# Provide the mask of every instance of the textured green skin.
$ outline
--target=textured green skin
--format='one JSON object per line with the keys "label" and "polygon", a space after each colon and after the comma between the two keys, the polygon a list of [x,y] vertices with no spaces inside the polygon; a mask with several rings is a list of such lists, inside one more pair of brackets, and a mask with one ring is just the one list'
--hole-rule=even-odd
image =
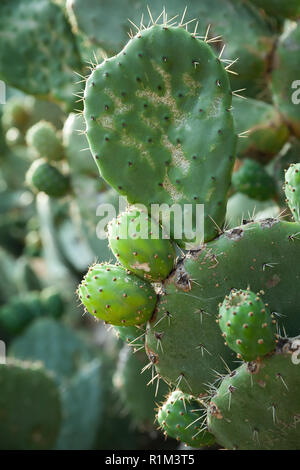
{"label": "textured green skin", "polygon": [[264,9],[266,13],[272,16],[280,16],[291,19],[295,19],[300,18],[300,4],[299,0],[288,0],[290,1],[282,0],[250,0],[258,7]]}
{"label": "textured green skin", "polygon": [[131,344],[135,347],[138,347],[144,344],[144,338],[143,334],[144,332],[143,328],[134,326],[129,327],[119,326],[115,326],[114,329],[118,338],[119,338],[126,343]]}
{"label": "textured green skin", "polygon": [[[246,290],[249,285],[252,291],[265,290],[264,301],[269,304],[270,311],[280,313],[283,317],[277,318],[280,330],[283,324],[288,335],[296,335],[300,328],[299,316],[295,311],[295,306],[300,300],[299,286],[300,270],[297,262],[299,251],[297,234],[300,230],[300,224],[273,220],[268,220],[257,223],[250,223],[228,232],[208,244],[199,252],[192,252],[167,280],[164,285],[165,295],[160,295],[155,314],[151,320],[150,329],[146,336],[147,353],[160,375],[168,381],[175,384],[180,381],[180,387],[183,391],[194,395],[205,394],[207,390],[206,384],[212,382],[216,371],[222,372],[225,368],[220,356],[230,365],[234,366],[233,357],[229,349],[224,344],[215,321],[218,313],[218,305],[233,287]],[[240,231],[242,236],[237,236]]]}
{"label": "textured green skin", "polygon": [[95,358],[92,362],[81,367],[75,375],[66,383],[62,385],[61,390],[63,417],[61,428],[56,444],[55,450],[88,450],[92,448],[99,428],[102,429],[104,423],[102,422],[103,410],[105,401],[103,391],[103,373],[100,361]]}
{"label": "textured green skin", "polygon": [[[284,352],[265,357],[258,363],[250,363],[250,367],[244,364],[224,378],[216,394],[212,399],[208,413],[208,423],[209,429],[216,437],[217,442],[228,449],[251,450],[299,450],[299,426],[296,425],[300,411],[299,399],[300,371],[299,365],[294,364],[291,359],[291,352]],[[254,373],[249,372],[254,369]]]}
{"label": "textured green skin", "polygon": [[287,200],[288,205],[295,221],[300,221],[300,163],[292,164],[291,165],[285,174],[285,193]]}
{"label": "textured green skin", "polygon": [[199,400],[196,400],[190,395],[185,394],[178,390],[171,393],[159,409],[157,416],[158,422],[166,434],[192,447],[200,447],[212,445],[215,441],[215,439],[213,435],[206,431],[199,431],[204,420],[202,418],[205,414],[205,409]]}
{"label": "textured green skin", "polygon": [[272,105],[268,103],[250,98],[244,99],[233,96],[233,116],[237,133],[242,133],[249,130],[245,137],[239,138],[237,148],[237,156],[240,158],[250,157],[263,163],[267,162],[275,156],[280,150],[288,139],[289,135],[289,130],[278,110]]}
{"label": "textured green skin", "polygon": [[247,290],[241,291],[232,290],[228,296],[227,295],[219,309],[219,324],[224,338],[228,346],[240,356],[244,361],[252,361],[257,359],[257,357],[263,356],[275,349],[276,320],[273,320],[270,312],[261,299],[259,295]]}
{"label": "textured green skin", "polygon": [[0,383],[1,387],[0,402],[1,413],[0,428],[0,448],[3,450],[42,450],[51,449],[55,443],[59,431],[61,420],[61,410],[60,399],[57,387],[52,377],[45,372],[40,365],[11,361],[6,365],[0,365]]}
{"label": "textured green skin", "polygon": [[29,0],[25,2],[21,0],[5,0],[1,2],[0,11],[0,77],[8,84],[29,94],[52,98],[66,103],[67,107],[73,108],[76,98],[72,95],[76,91],[74,70],[81,70],[81,63],[74,38],[69,24],[60,8],[48,0]]}
{"label": "textured green skin", "polygon": [[167,385],[161,380],[156,397],[155,395],[156,387],[156,381],[147,386],[152,377],[151,369],[146,370],[144,373],[141,373],[142,369],[147,365],[148,361],[147,357],[143,351],[139,351],[134,353],[132,349],[125,345],[120,352],[119,359],[113,381],[119,393],[123,405],[130,414],[135,422],[139,427],[153,430],[154,426],[156,404],[161,402],[168,391]]}
{"label": "textured green skin", "polygon": [[[222,35],[224,41],[227,46],[223,54],[223,58],[231,59],[240,58],[234,68],[239,74],[238,76],[230,75],[235,89],[247,87],[246,94],[252,96],[261,90],[268,67],[268,56],[272,49],[275,38],[269,25],[259,12],[247,1],[237,0],[233,3],[227,0],[214,0],[190,0],[187,5],[187,13],[185,17],[185,21],[195,18],[199,23],[198,32],[203,37],[208,26],[211,25],[210,36]],[[127,17],[139,26],[142,14],[144,15],[144,24],[148,23],[149,15],[147,9],[148,2],[144,0],[122,0],[121,4],[118,0],[108,2],[102,0],[67,0],[68,10],[73,25],[82,32],[87,35],[92,42],[99,45],[109,53],[114,54],[124,46],[128,39],[127,32],[131,29],[135,31],[134,27],[127,21]],[[161,0],[151,0],[150,7],[154,20],[160,15],[164,5],[169,19],[178,14],[177,20],[181,18],[185,5],[181,0],[165,0],[162,5]],[[216,49],[220,46],[220,43],[215,43]],[[190,26],[191,31],[194,27],[194,22]],[[114,14],[118,10],[118,15]]]}
{"label": "textured green skin", "polygon": [[[129,42],[122,52],[98,66],[92,73],[87,81],[85,91],[85,118],[87,126],[87,135],[93,155],[96,160],[103,178],[132,203],[143,203],[149,208],[152,203],[185,204],[205,203],[205,240],[215,238],[216,228],[210,217],[220,225],[225,221],[226,197],[234,161],[236,137],[234,133],[232,117],[230,112],[231,98],[228,76],[221,62],[217,60],[210,47],[181,28],[175,27],[165,29],[160,24],[143,31]],[[184,244],[184,240],[176,240],[180,244]],[[200,240],[194,240],[198,246]],[[198,65],[192,64],[197,59]]]}
{"label": "textured green skin", "polygon": [[91,267],[78,288],[78,294],[79,298],[90,314],[111,324],[118,326],[125,326],[142,325],[151,318],[155,307],[157,297],[151,285],[127,271],[123,267],[106,264],[102,265],[96,264]]}
{"label": "textured green skin", "polygon": [[64,380],[72,377],[86,364],[92,360],[93,356],[89,348],[79,335],[75,333],[68,327],[63,325],[52,319],[44,318],[36,321],[26,329],[23,335],[16,339],[12,342],[8,351],[9,356],[28,361],[37,361],[42,362],[46,369],[54,373],[56,380],[59,384]]}
{"label": "textured green skin", "polygon": [[[296,136],[300,138],[300,120],[299,105],[295,104],[292,99],[296,89],[292,89],[292,84],[298,77],[300,65],[300,23],[291,23],[280,38],[273,59],[273,69],[271,77],[271,87],[274,103],[278,108]],[[299,92],[296,97],[299,99]]]}
{"label": "textured green skin", "polygon": [[244,160],[242,166],[237,171],[233,173],[232,179],[232,183],[236,191],[240,192],[254,199],[261,201],[265,201],[276,197],[277,193],[276,181],[270,176],[262,165],[258,162],[248,158]]}
{"label": "textured green skin", "polygon": [[[119,262],[138,276],[153,281],[161,281],[165,279],[173,269],[176,257],[175,250],[170,240],[163,238],[162,230],[158,224],[151,220],[147,213],[142,212],[134,208],[132,208],[121,214],[108,225],[108,232],[109,246]],[[159,238],[155,239],[150,237],[154,225]]]}
{"label": "textured green skin", "polygon": [[39,159],[33,162],[26,175],[26,180],[27,184],[37,191],[42,191],[50,196],[55,197],[62,197],[66,195],[69,191],[69,180],[66,176],[62,174],[58,168],[47,162],[43,159]]}
{"label": "textured green skin", "polygon": [[64,157],[64,153],[62,144],[57,134],[56,130],[52,124],[46,121],[40,121],[30,128],[27,132],[26,137],[27,145],[33,148],[40,157],[44,157],[48,160],[59,160]]}

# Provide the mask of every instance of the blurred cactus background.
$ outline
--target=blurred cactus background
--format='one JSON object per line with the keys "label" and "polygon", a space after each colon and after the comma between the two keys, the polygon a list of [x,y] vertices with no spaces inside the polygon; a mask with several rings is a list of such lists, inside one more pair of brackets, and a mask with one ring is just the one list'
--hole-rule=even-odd
{"label": "blurred cactus background", "polygon": [[[217,247],[219,233],[263,219],[272,220],[299,220],[299,186],[298,167],[290,167],[286,184],[291,190],[284,192],[285,172],[292,164],[300,164],[300,86],[300,0],[172,0],[110,0],[0,0],[0,147],[0,339],[6,345],[6,357],[0,358],[0,443],[0,449],[97,449],[102,450],[181,449],[181,441],[198,448],[233,448],[239,433],[234,429],[232,439],[217,421],[203,387],[207,377],[195,365],[200,357],[207,354],[193,337],[196,323],[181,318],[186,337],[181,340],[179,324],[174,337],[180,351],[163,342],[159,335],[169,319],[162,317],[163,307],[158,307],[156,314],[162,321],[158,329],[150,331],[145,339],[146,317],[122,327],[122,321],[108,325],[83,309],[75,292],[80,282],[93,263],[112,263],[116,254],[122,264],[129,250],[135,255],[134,246],[119,248],[114,241],[97,237],[96,230],[99,219],[96,211],[100,204],[111,204],[119,214],[119,195],[128,196],[129,202],[143,202],[150,197],[159,200],[162,182],[138,172],[130,181],[127,167],[121,171],[118,162],[123,156],[119,139],[113,142],[116,162],[99,161],[102,177],[98,171],[94,128],[84,120],[98,107],[97,90],[87,91],[85,114],[83,95],[86,81],[97,65],[120,52],[138,30],[160,21],[166,13],[192,34],[195,27],[218,60],[202,83],[204,88],[213,82],[216,89],[206,100],[217,100],[220,86],[218,73],[228,76],[226,105],[221,103],[224,114],[214,155],[216,163],[218,200],[213,198],[211,209],[218,228],[207,218],[207,240],[217,259],[220,251],[229,251],[226,240]],[[232,288],[258,290],[265,289],[259,273],[256,279],[233,256],[235,282],[223,295],[214,291],[232,266],[219,267],[225,272],[213,279],[208,270],[196,294],[202,296],[204,291],[221,302]],[[278,249],[287,249],[281,242],[282,232],[294,240],[291,251],[282,254],[296,273],[294,283],[286,266],[280,276],[289,287],[290,307],[276,298],[283,315],[298,309],[299,273],[296,232],[283,227],[265,244],[278,243]],[[160,266],[153,262],[153,272],[139,282],[145,296],[152,292],[148,282],[161,283],[171,272],[186,246],[176,247],[169,245]],[[189,425],[198,419],[195,407],[208,408],[209,429],[192,441],[188,426],[181,435],[169,415],[174,407],[181,420]],[[201,178],[212,179],[204,159],[200,177],[191,183],[191,194],[202,203],[209,191]],[[215,137],[200,124],[191,139],[195,149],[212,148]],[[252,255],[260,260],[249,247],[251,243],[266,252],[259,233],[251,240],[246,227],[239,259]],[[131,114],[127,134],[144,135],[135,116]],[[289,337],[299,335],[299,320],[287,321]],[[164,356],[157,370],[151,367],[151,351]],[[216,354],[223,339],[213,317],[214,329],[207,335],[217,335]],[[192,378],[188,385],[176,379],[180,367]],[[215,398],[220,410],[223,405],[220,390],[231,383],[227,376]],[[270,248],[271,265],[263,268],[263,276],[279,263]],[[115,99],[112,126],[120,124],[119,111]],[[263,433],[261,448],[277,447]],[[289,436],[292,448],[299,448],[299,427],[297,437]],[[122,70],[111,93],[122,86]],[[192,82],[177,85],[184,91],[195,86]],[[160,108],[154,119],[168,121]],[[183,301],[178,299],[165,306],[168,311]],[[207,301],[204,308],[217,309],[217,302]],[[149,252],[141,244],[136,251],[147,257]],[[132,279],[142,278],[140,269],[133,270]],[[179,400],[188,393],[188,410]],[[190,275],[197,280],[200,273],[191,266]],[[165,247],[158,242],[154,251],[164,253]],[[274,341],[268,337],[269,347],[264,354],[274,349]],[[245,437],[240,447],[253,448]],[[206,368],[219,368],[210,358]],[[92,282],[96,276],[99,270],[88,272]],[[294,407],[300,413],[299,395]],[[233,406],[236,422],[240,411]],[[180,316],[190,305],[184,302]],[[79,295],[87,294],[82,283]],[[109,229],[116,239],[116,227]],[[99,109],[96,121],[103,119]],[[224,153],[233,157],[225,162]],[[271,310],[277,310],[274,299]],[[101,137],[106,136],[105,125]]]}

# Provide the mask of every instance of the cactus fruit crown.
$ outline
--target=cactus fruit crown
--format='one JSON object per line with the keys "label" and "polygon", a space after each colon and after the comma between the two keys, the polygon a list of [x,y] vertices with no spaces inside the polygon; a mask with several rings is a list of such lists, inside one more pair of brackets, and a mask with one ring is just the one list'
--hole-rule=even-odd
{"label": "cactus fruit crown", "polygon": [[140,279],[129,271],[120,266],[105,264],[96,264],[91,267],[78,288],[78,294],[79,298],[86,308],[88,312],[110,324],[118,326],[128,326],[141,325],[147,322],[152,316],[155,306],[157,297],[155,291],[149,283]]}
{"label": "cactus fruit crown", "polygon": [[275,349],[276,343],[275,337],[276,327],[276,322],[272,317],[267,307],[260,298],[260,293],[256,294],[249,290],[240,290],[232,289],[230,293],[219,306],[219,325],[221,329],[227,345],[233,350],[238,353],[238,357],[248,361],[256,360],[258,356],[263,356]]}
{"label": "cactus fruit crown", "polygon": [[[151,27],[139,30],[120,53],[96,66],[87,80],[84,94],[86,131],[91,150],[103,178],[132,204],[143,204],[149,209],[152,204],[191,204],[194,211],[197,204],[204,204],[205,230],[204,237],[206,241],[214,238],[217,233],[215,222],[221,226],[224,221],[228,191],[234,160],[236,142],[231,111],[232,93],[227,72],[220,58],[216,57],[207,40],[201,40],[196,32],[191,34],[183,28],[184,24],[172,26],[166,21],[160,25],[155,23]],[[177,243],[184,246],[188,239],[198,246],[201,241],[192,237],[178,237]]]}
{"label": "cactus fruit crown", "polygon": [[205,430],[205,426],[204,424],[206,416],[204,405],[193,397],[178,390],[176,390],[169,395],[163,405],[158,409],[157,420],[165,434],[170,436],[192,447],[200,447],[212,445],[215,441],[214,436]]}

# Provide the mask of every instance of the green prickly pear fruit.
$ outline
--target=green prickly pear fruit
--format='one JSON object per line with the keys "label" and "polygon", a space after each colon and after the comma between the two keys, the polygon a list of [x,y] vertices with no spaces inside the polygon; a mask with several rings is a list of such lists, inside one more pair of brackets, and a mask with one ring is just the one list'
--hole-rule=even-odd
{"label": "green prickly pear fruit", "polygon": [[295,164],[291,164],[289,168],[285,174],[285,187],[284,185],[285,190],[286,200],[291,211],[295,221],[300,221],[300,163]]}
{"label": "green prickly pear fruit", "polygon": [[275,349],[276,345],[276,322],[272,317],[267,307],[260,298],[260,294],[256,294],[248,290],[240,290],[232,289],[230,293],[224,300],[219,309],[219,325],[223,333],[227,345],[233,350],[238,353],[238,357],[240,357],[246,361],[251,361],[256,360],[258,356],[263,356]]}
{"label": "green prickly pear fruit", "polygon": [[6,104],[3,108],[2,123],[5,130],[12,128],[16,128],[21,131],[24,131],[28,126],[30,121],[31,115],[31,102],[29,97],[24,97],[14,96],[8,100]]}
{"label": "green prickly pear fruit", "polygon": [[108,236],[110,247],[119,262],[138,276],[153,281],[161,281],[165,279],[173,269],[176,257],[175,250],[170,240],[163,237],[162,229],[157,222],[150,218],[149,214],[134,208],[132,208],[121,214],[108,225]]}
{"label": "green prickly pear fruit", "polygon": [[41,158],[33,162],[26,175],[26,183],[36,191],[42,191],[50,196],[55,197],[61,197],[65,196],[68,192],[70,187],[68,177],[62,174],[58,168],[49,163],[45,160]]}
{"label": "green prickly pear fruit", "polygon": [[147,322],[151,317],[155,308],[157,297],[155,291],[149,283],[140,279],[129,271],[119,266],[104,264],[96,264],[91,267],[78,288],[78,294],[79,298],[89,313],[102,320],[113,325],[120,326],[126,326],[141,325]]}
{"label": "green prickly pear fruit", "polygon": [[232,176],[232,184],[237,191],[247,195],[251,198],[261,201],[265,201],[274,198],[277,192],[276,184],[275,180],[271,177],[260,163],[251,159],[245,159],[242,165]]}
{"label": "green prickly pear fruit", "polygon": [[165,403],[160,407],[157,415],[157,419],[160,426],[168,436],[172,437],[192,447],[200,447],[212,445],[216,440],[213,435],[205,430],[203,426],[206,417],[205,408],[203,404],[191,396],[180,391],[176,390],[170,394]]}
{"label": "green prickly pear fruit", "polygon": [[47,159],[48,160],[59,160],[63,158],[64,154],[63,146],[61,141],[57,134],[55,127],[49,122],[45,121],[40,121],[31,127],[27,132],[26,137],[27,145],[33,148],[38,155]]}

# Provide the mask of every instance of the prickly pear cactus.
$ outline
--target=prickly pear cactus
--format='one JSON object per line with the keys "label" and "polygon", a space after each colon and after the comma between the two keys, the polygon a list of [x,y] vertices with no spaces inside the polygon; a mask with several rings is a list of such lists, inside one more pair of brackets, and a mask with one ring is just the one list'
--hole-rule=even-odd
{"label": "prickly pear cactus", "polygon": [[82,67],[74,36],[62,10],[50,0],[29,0],[25,2],[21,0],[3,0],[0,6],[0,76],[7,84],[20,89],[29,94],[52,98],[66,104],[66,106],[72,109],[76,100],[73,94],[76,93],[76,76],[74,71],[80,71]]}
{"label": "prickly pear cactus", "polygon": [[118,326],[127,326],[142,325],[151,318],[155,307],[157,295],[150,284],[140,279],[129,271],[122,267],[107,264],[97,265],[91,267],[78,289],[78,295],[81,302],[92,315],[103,320],[108,323]]}
{"label": "prickly pear cactus", "polygon": [[273,59],[273,67],[271,79],[271,87],[273,95],[273,99],[278,108],[296,136],[300,138],[299,88],[299,80],[297,80],[300,63],[300,24],[296,22],[291,22],[286,25],[285,29],[279,40]]}
{"label": "prickly pear cactus", "polygon": [[26,135],[26,139],[28,146],[32,147],[39,156],[51,161],[52,160],[60,160],[64,156],[63,148],[62,144],[53,125],[51,123],[44,121],[40,121],[33,126],[28,130]]}
{"label": "prickly pear cactus", "polygon": [[215,440],[214,436],[205,430],[205,423],[206,409],[199,399],[197,400],[191,396],[180,391],[171,392],[164,404],[158,409],[157,420],[165,434],[170,436],[192,447],[199,447],[214,445]]}
{"label": "prickly pear cactus", "polygon": [[272,450],[288,450],[299,449],[299,426],[297,426],[300,410],[299,396],[297,391],[300,383],[299,361],[297,357],[299,350],[299,341],[285,339],[278,347],[275,353],[256,362],[245,363],[224,377],[220,386],[212,396],[208,411],[208,428],[216,437],[217,441],[227,449],[253,450],[257,449]]}
{"label": "prickly pear cactus", "polygon": [[61,420],[61,403],[57,386],[53,378],[38,364],[16,361],[11,361],[6,365],[4,364],[0,365],[0,374],[1,394],[0,399],[2,414],[1,412],[0,435],[0,448],[6,450],[40,450],[51,449],[54,445],[59,432]]}
{"label": "prickly pear cactus", "polygon": [[34,161],[27,173],[26,178],[27,183],[32,189],[36,191],[40,191],[44,192],[50,196],[55,197],[62,197],[66,195],[70,189],[68,177],[61,172],[57,167],[49,163],[45,159],[41,158]]}
{"label": "prickly pear cactus", "polygon": [[162,281],[169,275],[174,266],[176,255],[175,250],[170,240],[163,237],[163,231],[159,224],[149,217],[147,213],[131,207],[127,212],[121,214],[108,225],[108,237],[110,247],[116,257],[117,261],[122,263],[126,268],[130,270],[138,276],[153,281]]}
{"label": "prickly pear cactus", "polygon": [[238,353],[238,357],[246,361],[256,360],[258,356],[263,356],[275,349],[276,343],[276,320],[273,319],[270,312],[260,297],[260,293],[254,294],[250,289],[237,291],[233,289],[220,305],[219,312],[219,325],[227,345],[233,350]]}
{"label": "prickly pear cactus", "polygon": [[[205,204],[205,225],[204,240],[210,240],[216,236],[216,224],[222,225],[225,214],[227,193],[234,161],[236,137],[234,133],[232,116],[230,112],[231,100],[231,91],[227,72],[208,44],[181,27],[170,26],[166,22],[161,25],[155,24],[149,28],[141,29],[118,55],[98,65],[86,81],[84,113],[90,147],[102,175],[120,194],[125,195],[130,203],[142,203],[148,208],[153,204],[193,204],[193,229],[195,225],[195,204]],[[199,240],[190,236],[190,241],[199,245]],[[182,237],[176,241],[182,245]]]}

